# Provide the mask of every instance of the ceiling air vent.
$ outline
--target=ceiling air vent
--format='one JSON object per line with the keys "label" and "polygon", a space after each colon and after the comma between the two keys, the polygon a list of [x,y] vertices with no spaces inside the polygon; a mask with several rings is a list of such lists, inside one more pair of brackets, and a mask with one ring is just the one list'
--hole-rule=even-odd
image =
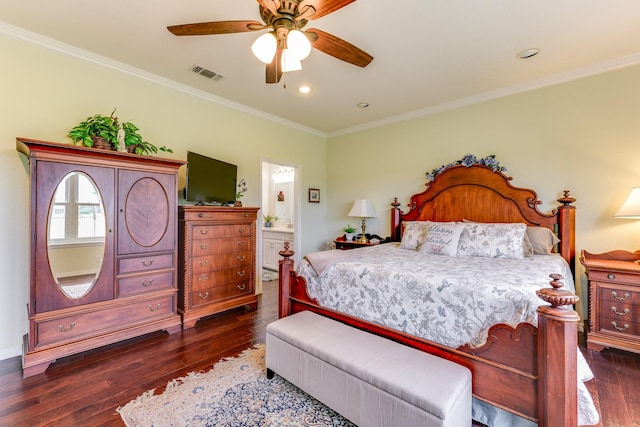
{"label": "ceiling air vent", "polygon": [[205,77],[216,81],[220,80],[223,76],[213,71],[207,69],[199,65],[194,65],[191,69],[191,71]]}

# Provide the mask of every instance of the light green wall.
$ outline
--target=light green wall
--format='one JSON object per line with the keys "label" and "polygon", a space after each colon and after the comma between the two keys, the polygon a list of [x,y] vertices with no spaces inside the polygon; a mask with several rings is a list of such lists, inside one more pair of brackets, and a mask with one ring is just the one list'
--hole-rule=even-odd
{"label": "light green wall", "polygon": [[[337,237],[346,223],[354,220],[346,215],[354,199],[368,198],[373,201],[380,218],[368,221],[368,231],[385,236],[389,235],[389,205],[395,195],[405,207],[409,196],[424,189],[426,172],[461,158],[470,152],[480,158],[493,153],[508,170],[506,174],[514,177],[513,185],[534,189],[543,203],[539,209],[547,213],[567,188],[577,200],[577,250],[585,249],[592,252],[602,252],[617,249],[640,250],[640,221],[611,218],[634,186],[640,186],[640,65],[599,75],[379,128],[333,138],[328,143],[329,232]],[[585,279],[582,267],[578,266],[577,280],[583,302],[583,311],[586,306]]]}
{"label": "light green wall", "polygon": [[[0,69],[0,176],[4,186],[5,199],[0,214],[0,323],[6,327],[0,329],[0,360],[20,354],[23,335],[28,328],[26,308],[29,278],[29,192],[28,165],[25,159],[16,152],[16,136],[71,143],[66,134],[73,126],[88,116],[98,113],[109,114],[115,108],[120,119],[131,120],[139,127],[144,138],[157,146],[166,145],[174,150],[173,154],[160,154],[185,160],[188,150],[237,164],[239,176],[246,178],[249,190],[242,199],[244,206],[260,206],[261,158],[299,166],[301,174],[301,188],[326,187],[326,138],[290,127],[105,67],[66,55],[0,36],[0,49],[3,65]],[[326,236],[325,222],[326,204],[309,204],[302,202],[302,251],[309,252],[320,247]],[[180,170],[180,186],[184,185],[185,170]]]}

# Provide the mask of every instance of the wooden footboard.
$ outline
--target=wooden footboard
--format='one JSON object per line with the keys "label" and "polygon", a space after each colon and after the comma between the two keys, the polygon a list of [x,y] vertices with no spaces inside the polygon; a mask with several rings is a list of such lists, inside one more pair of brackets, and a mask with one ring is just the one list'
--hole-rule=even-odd
{"label": "wooden footboard", "polygon": [[542,289],[538,295],[551,305],[538,308],[538,328],[526,323],[521,324],[516,328],[501,324],[493,326],[489,332],[489,339],[483,347],[473,348],[466,346],[454,349],[322,307],[307,294],[306,280],[295,273],[292,257],[293,253],[285,243],[285,250],[279,253],[285,258],[279,261],[279,318],[301,311],[309,310],[364,330],[458,363],[469,368],[473,375],[473,393],[474,397],[535,422],[544,427],[575,427],[577,423],[577,372],[576,368],[577,346],[577,313],[566,306],[577,303],[578,297],[561,289],[560,276],[553,275],[551,283],[554,289]]}

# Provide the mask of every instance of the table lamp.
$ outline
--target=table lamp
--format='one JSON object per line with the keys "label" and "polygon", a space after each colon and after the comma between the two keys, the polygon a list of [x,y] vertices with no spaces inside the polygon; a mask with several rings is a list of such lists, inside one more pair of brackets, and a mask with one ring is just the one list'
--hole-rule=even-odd
{"label": "table lamp", "polygon": [[377,216],[372,204],[369,200],[356,200],[354,203],[352,208],[348,215],[354,217],[360,217],[362,220],[362,226],[361,224],[362,232],[361,237],[357,241],[360,243],[367,243],[368,241],[365,235],[366,225],[366,218],[372,218]]}
{"label": "table lamp", "polygon": [[631,192],[621,207],[614,215],[615,218],[627,218],[640,219],[640,187],[636,187],[631,190]]}

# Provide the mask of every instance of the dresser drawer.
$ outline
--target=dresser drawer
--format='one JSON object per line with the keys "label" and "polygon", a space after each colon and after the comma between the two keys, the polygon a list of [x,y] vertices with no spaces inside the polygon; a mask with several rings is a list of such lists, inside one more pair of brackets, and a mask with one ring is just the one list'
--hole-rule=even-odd
{"label": "dresser drawer", "polygon": [[174,287],[174,276],[173,272],[164,272],[166,273],[149,274],[133,277],[118,280],[118,296],[121,297],[150,292],[166,289],[170,289]]}
{"label": "dresser drawer", "polygon": [[237,297],[253,293],[253,288],[250,281],[244,281],[242,282],[234,283],[198,290],[191,291],[190,307],[196,307],[219,302],[223,300]]}
{"label": "dresser drawer", "polygon": [[249,222],[244,224],[224,225],[217,225],[213,224],[207,225],[193,225],[192,236],[194,240],[202,239],[234,237],[251,236],[252,226]]}
{"label": "dresser drawer", "polygon": [[225,209],[212,210],[190,211],[188,209],[184,209],[184,220],[199,221],[209,220],[222,221],[237,221],[239,222],[248,220],[251,221],[257,219],[257,213],[255,210],[247,211],[240,210],[233,208],[223,208]]}
{"label": "dresser drawer", "polygon": [[210,239],[193,240],[192,245],[192,256],[196,257],[242,251],[247,251],[251,250],[251,239],[248,237],[230,237],[232,238]]}
{"label": "dresser drawer", "polygon": [[251,265],[253,260],[251,252],[246,251],[244,252],[236,252],[192,258],[192,270],[193,274],[197,274],[224,269],[244,266]]}
{"label": "dresser drawer", "polygon": [[621,286],[612,286],[602,283],[598,283],[599,287],[600,298],[603,304],[614,303],[632,304],[640,306],[640,292],[636,288]]}
{"label": "dresser drawer", "polygon": [[144,323],[155,318],[161,318],[174,313],[174,294],[143,300],[115,307],[110,307],[90,312],[81,312],[50,320],[35,320],[36,347],[58,344],[68,341],[74,341],[86,337],[93,337],[99,334],[104,334],[118,330],[122,328]]}
{"label": "dresser drawer", "polygon": [[640,275],[631,273],[606,271],[597,270],[593,271],[589,271],[588,278],[592,281],[614,283],[629,284],[640,285]]}
{"label": "dresser drawer", "polygon": [[216,286],[220,286],[232,283],[236,283],[242,281],[248,281],[253,282],[252,277],[252,270],[251,266],[243,266],[243,267],[220,270],[203,273],[193,276],[192,285],[192,290],[201,290]]}
{"label": "dresser drawer", "polygon": [[617,317],[615,318],[608,316],[601,318],[599,327],[601,332],[613,332],[631,336],[632,337],[640,337],[640,324],[638,323],[629,321],[630,319],[619,318]]}
{"label": "dresser drawer", "polygon": [[140,272],[170,268],[174,268],[174,254],[162,254],[160,255],[151,255],[142,257],[128,258],[122,258],[118,259],[118,273],[120,274]]}

